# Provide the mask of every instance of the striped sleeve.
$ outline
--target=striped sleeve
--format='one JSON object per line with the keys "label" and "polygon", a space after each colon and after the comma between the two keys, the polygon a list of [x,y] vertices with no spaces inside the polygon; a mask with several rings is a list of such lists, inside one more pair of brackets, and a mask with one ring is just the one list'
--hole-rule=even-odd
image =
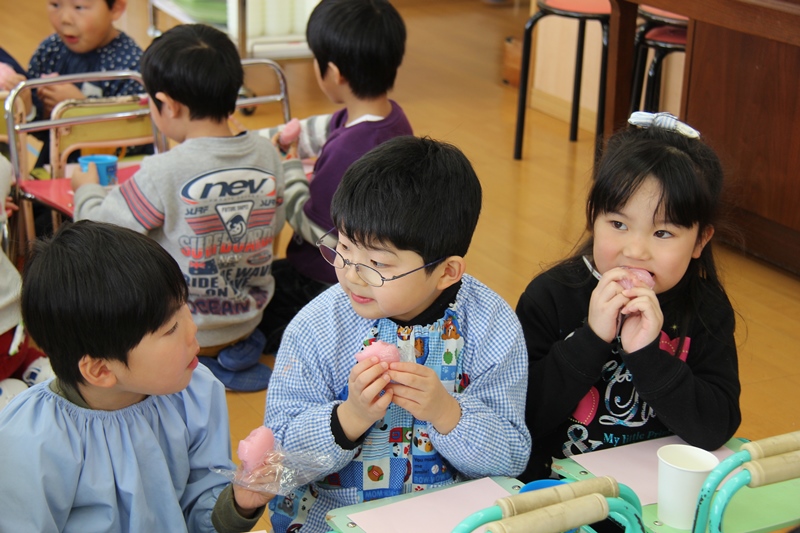
{"label": "striped sleeve", "polygon": [[159,210],[156,206],[152,204],[142,192],[138,185],[137,180],[133,179],[127,181],[120,186],[120,191],[132,215],[140,225],[148,231],[152,230],[163,225],[165,216],[163,211]]}
{"label": "striped sleeve", "polygon": [[91,184],[83,185],[75,191],[74,202],[74,221],[86,219],[110,223],[129,228],[140,233],[146,233],[163,225],[165,216],[163,208],[154,204],[142,191],[137,172],[135,177],[108,191],[98,184]]}
{"label": "striped sleeve", "polygon": [[[316,115],[300,120],[301,128],[301,132],[298,141],[298,156],[302,159],[317,157],[320,153],[323,146],[327,140],[332,116],[330,113],[325,115]],[[258,134],[271,140],[275,135],[282,130],[285,124],[269,128],[258,130]]]}

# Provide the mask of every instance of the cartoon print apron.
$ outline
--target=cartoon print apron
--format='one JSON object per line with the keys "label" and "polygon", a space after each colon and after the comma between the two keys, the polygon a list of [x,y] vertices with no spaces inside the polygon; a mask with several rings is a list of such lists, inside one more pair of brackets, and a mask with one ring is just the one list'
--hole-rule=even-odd
{"label": "cartoon print apron", "polygon": [[[427,430],[428,423],[416,419],[407,411],[391,403],[384,417],[373,425],[351,463],[340,471],[297,491],[287,498],[293,503],[275,506],[275,513],[294,518],[288,530],[293,531],[296,525],[304,523],[312,504],[320,497],[320,493],[330,489],[353,488],[358,491],[358,501],[338,504],[344,505],[377,499],[448,484],[455,482],[456,473],[447,461],[434,448]],[[452,392],[462,392],[469,383],[469,378],[463,373],[461,355],[465,339],[461,337],[455,303],[437,321],[427,326],[398,326],[389,319],[376,320],[363,343],[364,347],[378,340],[397,345],[403,362],[415,361],[435,370],[446,389]],[[348,392],[346,386],[337,399],[346,400]]]}

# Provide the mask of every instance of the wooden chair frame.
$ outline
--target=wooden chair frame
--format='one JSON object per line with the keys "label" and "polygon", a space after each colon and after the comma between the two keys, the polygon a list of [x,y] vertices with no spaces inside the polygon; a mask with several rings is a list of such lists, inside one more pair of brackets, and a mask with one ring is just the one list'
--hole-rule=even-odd
{"label": "wooden chair frame", "polygon": [[[50,152],[51,178],[64,178],[69,156],[77,150],[108,149],[125,148],[155,143],[159,133],[148,112],[111,121],[56,127],[50,129]],[[92,98],[77,100],[65,100],[56,105],[51,114],[52,119],[60,119],[111,114],[115,115],[149,109],[146,99],[136,95],[105,98]]]}
{"label": "wooden chair frame", "polygon": [[[14,246],[15,241],[22,242],[21,224],[18,223],[22,216],[18,214],[8,218],[0,228],[0,247],[5,254],[10,258],[12,262],[15,262],[17,255],[21,250],[18,246]],[[0,141],[10,144],[16,142],[15,148],[19,156],[21,167],[27,169],[28,162],[27,155],[27,137],[25,134],[17,135],[8,135],[7,122],[5,119],[0,126]],[[24,123],[26,119],[26,114],[24,104],[21,99],[17,99],[9,109],[14,109],[14,120],[18,123]],[[10,94],[10,91],[0,91],[0,98],[4,103]],[[0,198],[0,209],[4,204],[4,198]]]}
{"label": "wooden chair frame", "polygon": [[[18,145],[17,148],[22,160],[21,163],[24,168],[27,163],[27,152],[25,144],[26,140],[25,135],[16,137]],[[26,116],[24,105],[21,99],[15,102],[15,121],[18,123],[24,123]],[[0,142],[9,143],[14,136],[8,134],[7,121],[4,120],[0,126]],[[6,101],[10,93],[9,91],[0,91],[0,100]]]}

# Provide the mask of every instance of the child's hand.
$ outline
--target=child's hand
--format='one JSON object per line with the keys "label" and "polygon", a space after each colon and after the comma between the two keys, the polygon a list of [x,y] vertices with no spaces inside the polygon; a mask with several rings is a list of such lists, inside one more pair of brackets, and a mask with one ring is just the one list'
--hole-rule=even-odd
{"label": "child's hand", "polygon": [[627,352],[634,352],[646,346],[655,340],[660,334],[664,322],[663,314],[656,296],[652,289],[645,287],[634,287],[628,290],[623,291],[623,295],[631,300],[622,308],[621,313],[625,317],[620,334],[620,339],[623,349]]}
{"label": "child's hand", "polygon": [[7,219],[11,217],[13,212],[18,211],[19,207],[14,203],[12,197],[8,196],[5,200],[5,203],[4,207]]}
{"label": "child's hand", "polygon": [[393,393],[393,402],[400,407],[407,410],[418,420],[430,422],[439,433],[446,434],[453,430],[459,421],[461,416],[460,405],[447,391],[434,370],[418,363],[402,362],[391,364],[389,372],[392,382],[387,386],[387,390]]}
{"label": "child's hand", "polygon": [[279,153],[283,156],[284,160],[294,159],[298,159],[298,139],[293,140],[290,144],[286,145],[282,144],[280,138],[283,132],[279,132],[274,135],[271,140],[274,146],[278,149]]}
{"label": "child's hand", "polygon": [[0,63],[0,90],[10,91],[18,84],[26,79],[25,76],[18,73],[9,65],[5,63]]}
{"label": "child's hand", "polygon": [[[392,392],[387,386],[390,380],[388,373],[388,363],[380,362],[376,356],[356,363],[350,373],[348,384],[348,398],[339,407],[337,413],[341,427],[350,441],[355,441],[368,430],[370,426],[383,417],[393,397]],[[385,390],[384,394],[380,393]]]}
{"label": "child's hand", "polygon": [[[84,99],[85,97],[78,87],[71,83],[58,84],[40,87],[36,90],[39,98],[43,104],[46,117],[49,117],[53,108],[60,102],[69,99]],[[58,76],[57,72],[41,76],[42,78]]]}
{"label": "child's hand", "polygon": [[99,176],[96,165],[95,163],[89,163],[87,172],[82,171],[79,167],[74,169],[71,178],[71,186],[73,191],[77,191],[82,186],[88,184],[99,184]]}
{"label": "child's hand", "polygon": [[[603,274],[590,299],[588,322],[592,330],[601,338],[607,342],[612,342],[617,335],[621,333],[622,347],[628,352],[633,352],[647,345],[656,338],[663,324],[663,316],[655,293],[645,282],[631,275],[629,270],[624,268],[614,268]],[[626,290],[623,286],[623,280],[628,280],[634,287]],[[624,315],[624,323],[621,330],[619,325]]]}
{"label": "child's hand", "polygon": [[[246,518],[252,517],[257,509],[267,504],[271,499],[275,497],[274,493],[256,491],[234,482],[233,484],[234,502],[238,512],[242,516]],[[237,468],[236,477],[246,477],[248,486],[269,485],[274,484],[279,476],[276,465],[265,465],[245,474],[241,465]]]}
{"label": "child's hand", "polygon": [[588,320],[588,325],[597,336],[609,343],[613,341],[617,334],[618,324],[621,309],[629,302],[630,298],[623,295],[624,288],[619,282],[629,277],[625,268],[614,268],[603,274],[593,292],[589,303]]}
{"label": "child's hand", "polygon": [[[0,90],[10,91],[21,82],[26,80],[25,76],[16,72],[12,67],[4,63],[0,63]],[[25,90],[19,94],[27,112],[32,108],[31,90]]]}

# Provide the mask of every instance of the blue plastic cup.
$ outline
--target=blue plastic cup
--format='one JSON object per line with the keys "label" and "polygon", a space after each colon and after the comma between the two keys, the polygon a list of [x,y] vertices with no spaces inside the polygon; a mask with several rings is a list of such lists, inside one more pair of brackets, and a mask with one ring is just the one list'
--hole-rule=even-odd
{"label": "blue plastic cup", "polygon": [[99,177],[99,183],[104,186],[113,185],[117,184],[117,167],[118,159],[115,155],[96,154],[94,155],[87,155],[79,157],[78,161],[83,172],[88,171],[89,163],[95,163]]}

